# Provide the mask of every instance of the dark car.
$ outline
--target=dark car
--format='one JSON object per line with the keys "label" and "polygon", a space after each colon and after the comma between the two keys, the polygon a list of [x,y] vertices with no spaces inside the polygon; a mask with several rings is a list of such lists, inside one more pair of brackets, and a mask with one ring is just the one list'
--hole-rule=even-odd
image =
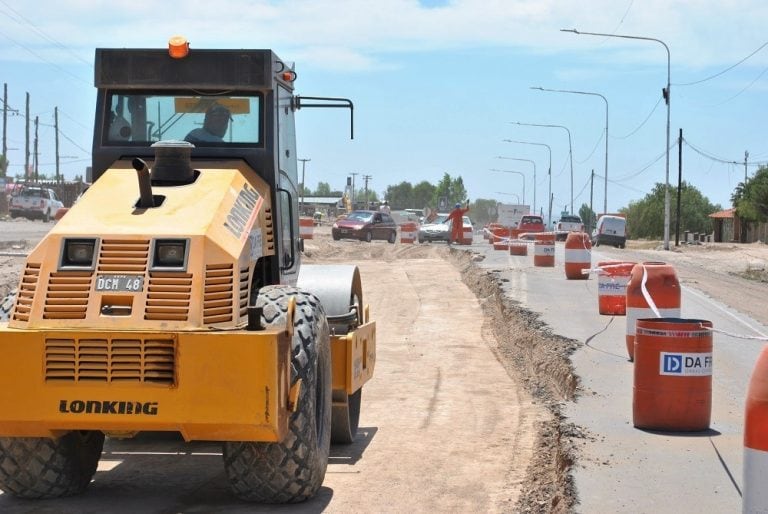
{"label": "dark car", "polygon": [[334,240],[347,239],[357,239],[369,242],[375,239],[385,240],[391,243],[395,243],[397,235],[397,225],[389,214],[383,212],[363,210],[358,210],[350,213],[344,218],[337,220],[332,227],[332,236]]}

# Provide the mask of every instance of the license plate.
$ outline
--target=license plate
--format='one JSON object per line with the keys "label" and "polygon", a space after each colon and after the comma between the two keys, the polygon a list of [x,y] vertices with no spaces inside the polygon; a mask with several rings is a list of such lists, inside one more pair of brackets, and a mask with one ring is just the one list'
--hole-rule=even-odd
{"label": "license plate", "polygon": [[143,291],[143,283],[144,279],[143,275],[126,275],[109,274],[105,275],[97,275],[96,282],[96,291],[108,291],[113,292],[117,291],[126,292],[139,292]]}
{"label": "license plate", "polygon": [[347,234],[349,231],[345,229],[341,229],[340,232],[342,234]]}

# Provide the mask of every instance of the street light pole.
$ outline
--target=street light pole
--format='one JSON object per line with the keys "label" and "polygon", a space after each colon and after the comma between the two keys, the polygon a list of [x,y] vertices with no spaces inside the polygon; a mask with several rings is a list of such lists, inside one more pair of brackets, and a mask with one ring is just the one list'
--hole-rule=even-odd
{"label": "street light pole", "polygon": [[515,193],[508,193],[500,192],[496,192],[496,194],[514,196],[516,196],[518,204],[520,203],[520,196]]}
{"label": "street light pole", "polygon": [[550,89],[539,87],[530,87],[533,89],[550,92],[569,93],[594,96],[598,96],[602,98],[605,103],[606,110],[605,111],[605,157],[604,180],[604,206],[603,213],[607,214],[607,209],[608,173],[608,131],[609,115],[608,117],[609,107],[608,102],[606,97],[599,93],[568,90]]}
{"label": "street light pole", "polygon": [[522,192],[523,190],[522,199],[522,203],[525,204],[525,176],[522,172],[510,170],[492,169],[489,170],[491,171],[500,172],[511,173],[515,173],[520,175],[522,179]]}
{"label": "street light pole", "polygon": [[312,160],[310,159],[297,159],[302,162],[302,170],[301,193],[301,198],[299,211],[301,216],[301,210],[302,212],[304,202],[305,178],[305,168],[306,162],[308,162]]}
{"label": "street light pole", "polygon": [[[524,144],[534,145],[539,146],[543,146],[547,148],[549,153],[549,160],[548,177],[549,181],[548,200],[551,196],[551,163],[552,157],[551,148],[549,145],[542,143],[504,139],[504,142]],[[548,226],[551,222],[551,201],[548,201],[548,216],[547,220]]]}
{"label": "street light pole", "polygon": [[533,166],[534,175],[533,176],[533,208],[532,212],[536,214],[536,166],[535,161],[529,159],[517,158],[509,157],[497,156],[498,159],[503,159],[530,162]]}
{"label": "street light pole", "polygon": [[565,129],[568,134],[569,146],[570,172],[570,206],[571,215],[573,212],[573,170],[572,147],[572,143],[570,130],[566,127],[561,125],[547,124],[539,124],[516,122],[510,122],[518,125],[529,126],[541,127],[556,128],[560,128]]}
{"label": "street light pole", "polygon": [[665,185],[665,211],[664,234],[664,249],[669,251],[670,212],[669,173],[670,128],[671,88],[671,59],[669,47],[661,40],[654,38],[639,36],[635,36],[586,32],[582,32],[575,29],[561,29],[562,32],[571,32],[578,35],[588,35],[606,37],[652,41],[659,43],[664,46],[667,54],[667,87],[662,91],[667,107],[666,136],[666,162]]}

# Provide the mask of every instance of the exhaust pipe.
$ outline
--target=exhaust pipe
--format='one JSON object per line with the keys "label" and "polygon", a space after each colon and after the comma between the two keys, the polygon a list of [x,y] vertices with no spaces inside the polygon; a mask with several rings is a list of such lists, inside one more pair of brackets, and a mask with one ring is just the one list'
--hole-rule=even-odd
{"label": "exhaust pipe", "polygon": [[137,173],[139,185],[140,198],[137,207],[140,208],[151,208],[155,206],[153,196],[150,179],[150,175],[149,170],[145,161],[139,158],[134,158],[132,164]]}

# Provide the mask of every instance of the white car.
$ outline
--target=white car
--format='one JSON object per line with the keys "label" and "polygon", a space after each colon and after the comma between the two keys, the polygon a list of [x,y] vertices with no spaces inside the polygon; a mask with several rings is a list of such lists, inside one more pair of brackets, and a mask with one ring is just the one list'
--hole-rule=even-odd
{"label": "white car", "polygon": [[54,218],[59,209],[63,208],[63,204],[59,199],[53,189],[46,188],[38,186],[24,186],[16,195],[12,196],[9,205],[9,211],[12,218],[25,217],[31,220],[36,219],[41,219],[44,223]]}
{"label": "white car", "polygon": [[418,239],[419,243],[438,241],[448,242],[450,237],[451,224],[448,220],[448,214],[440,214],[432,222],[420,226],[418,234]]}

